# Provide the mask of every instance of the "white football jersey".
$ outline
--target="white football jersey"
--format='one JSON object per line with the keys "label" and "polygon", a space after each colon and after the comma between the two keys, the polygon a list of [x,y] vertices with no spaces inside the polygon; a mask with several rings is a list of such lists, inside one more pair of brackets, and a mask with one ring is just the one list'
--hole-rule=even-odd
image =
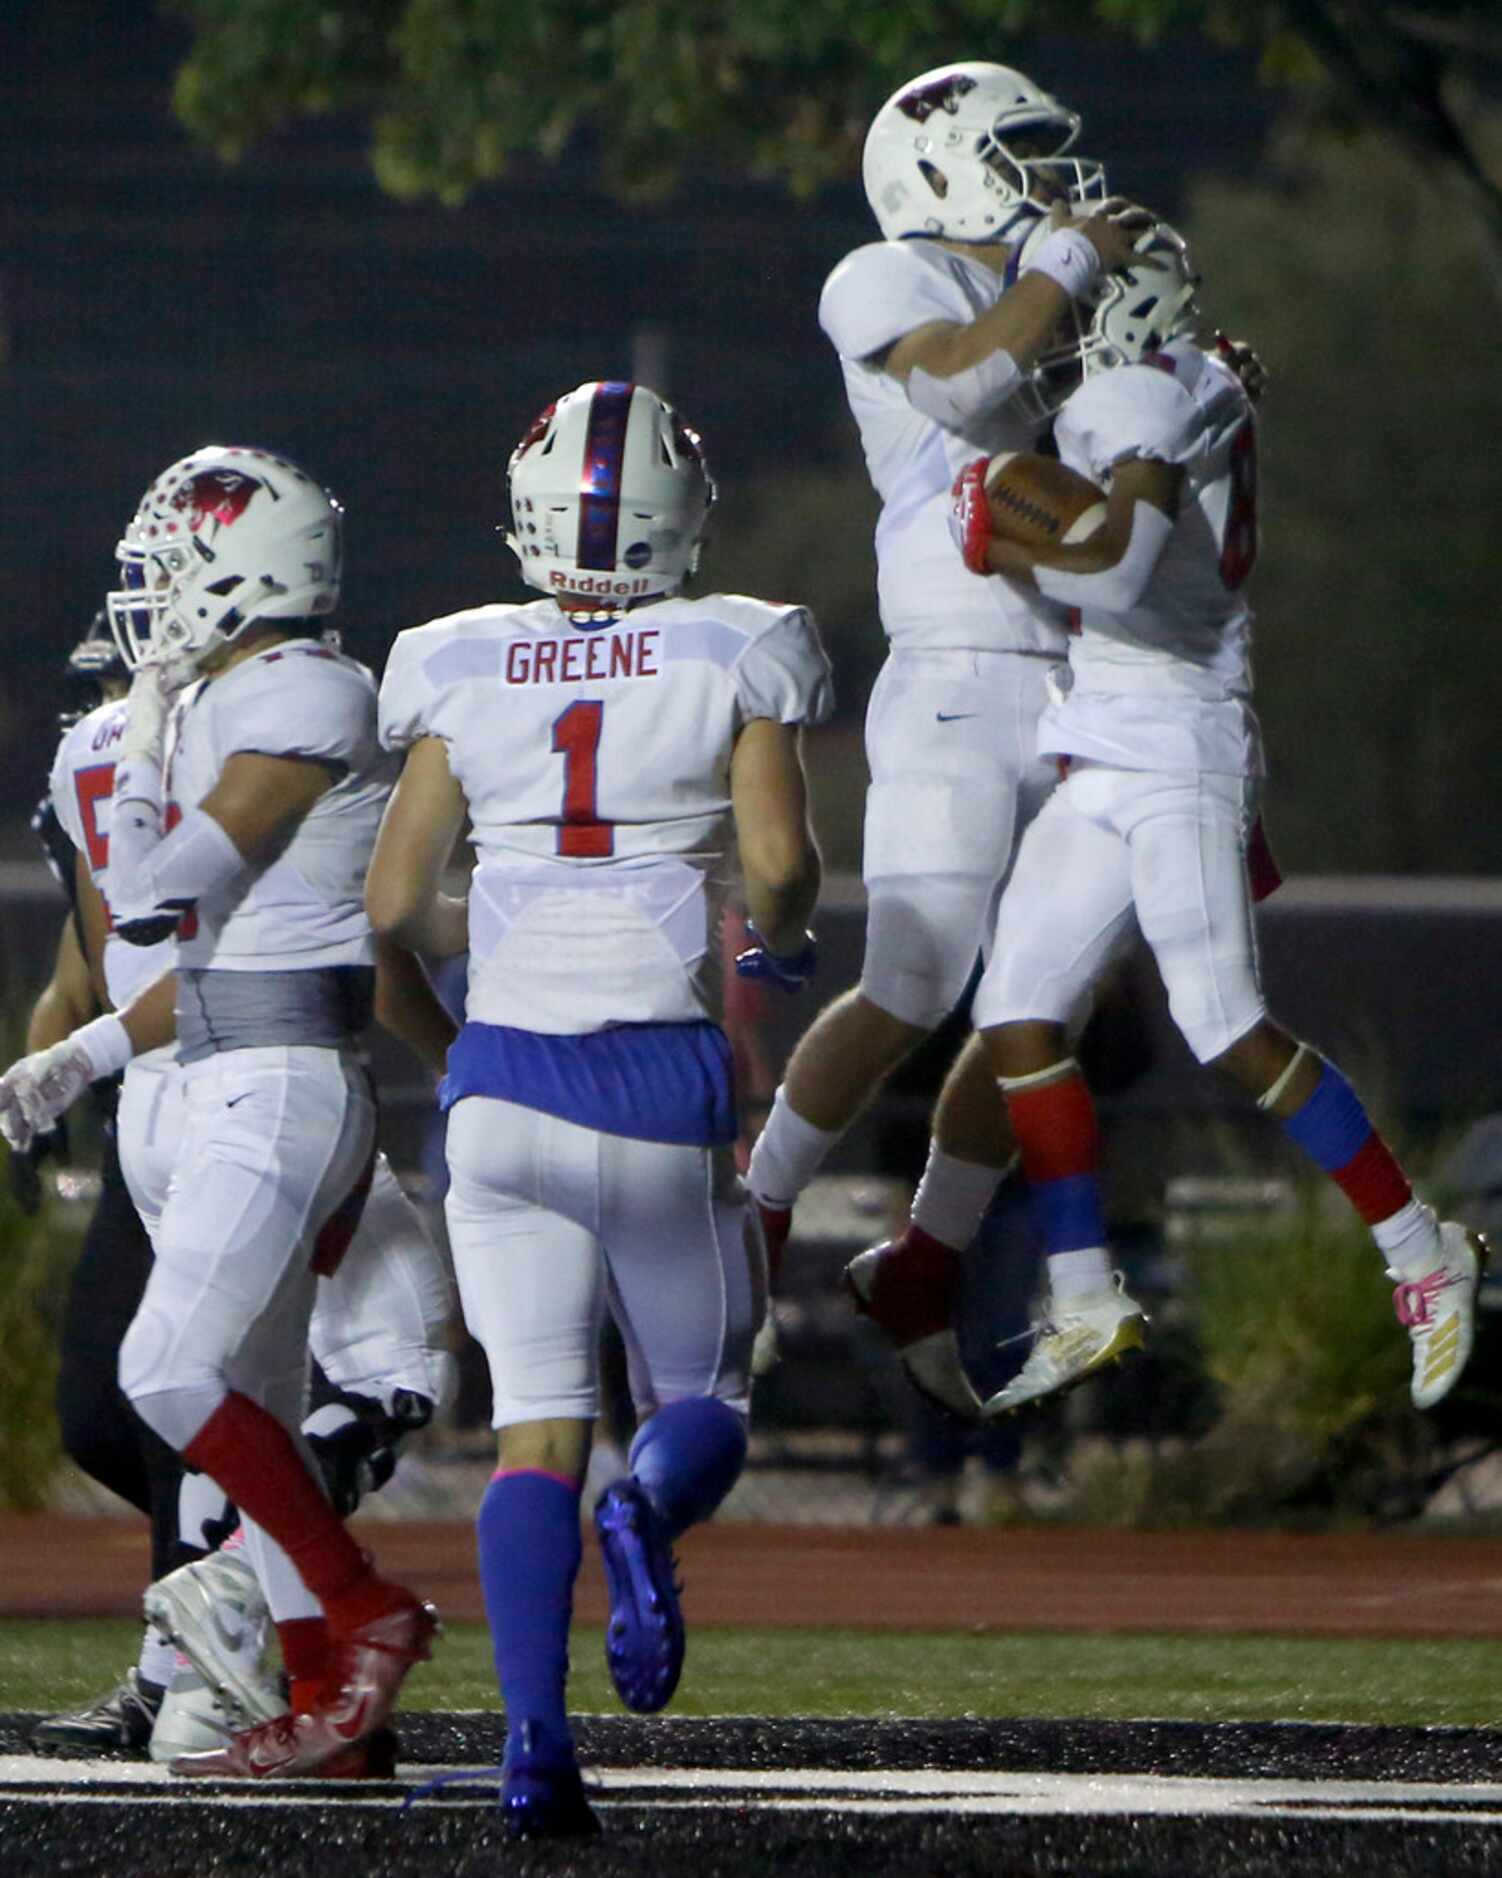
{"label": "white football jersey", "polygon": [[[50,774],[50,796],[59,821],[74,847],[84,858],[91,877],[108,906],[105,884],[116,752],[124,732],[128,704],[123,699],[101,704],[64,732]],[[110,931],[105,940],[102,967],[110,1002],[118,1010],[174,966],[173,943],[170,939],[148,947],[130,945]],[[172,1045],[148,1054],[170,1059]]]}
{"label": "white football jersey", "polygon": [[970,322],[998,301],[1005,285],[995,270],[922,238],[870,243],[850,253],[831,273],[820,297],[819,322],[839,354],[850,406],[858,425],[869,474],[883,505],[876,532],[879,604],[883,625],[892,642],[905,648],[1015,650],[1058,654],[1063,646],[1065,611],[1048,600],[967,571],[948,531],[949,494],[958,472],[979,455],[1033,449],[1039,427],[1006,405],[961,434],[947,430],[912,406],[901,383],[868,360],[906,334],[932,321]]}
{"label": "white football jersey", "polygon": [[1234,372],[1190,342],[1178,340],[1146,362],[1092,375],[1069,400],[1055,422],[1061,460],[1099,484],[1108,485],[1116,463],[1139,456],[1184,466],[1176,523],[1138,606],[1119,615],[1085,609],[1069,646],[1069,689],[1041,719],[1039,751],[1089,757],[1121,767],[1260,775],[1263,766],[1260,733],[1251,701],[1250,640],[1252,614],[1242,591],[1256,554],[1256,425],[1250,403]]}
{"label": "white football jersey", "polygon": [[663,599],[603,624],[575,624],[550,600],[480,607],[403,632],[391,651],[380,693],[380,734],[386,748],[398,751],[427,736],[441,737],[469,806],[476,860],[469,901],[470,969],[467,1015],[473,1021],[554,1034],[582,1034],[629,1022],[688,1022],[719,1015],[717,930],[721,897],[736,870],[728,769],[736,735],[754,717],[801,725],[821,722],[832,706],[828,663],[808,612],[738,596]]}
{"label": "white football jersey", "polygon": [[251,753],[319,761],[338,775],[266,868],[222,894],[202,897],[183,921],[176,941],[179,966],[257,972],[374,964],[374,942],[362,899],[365,874],[395,770],[376,740],[376,689],[368,669],[317,640],[297,638],[269,648],[190,688],[175,709],[165,775],[168,825],[210,793],[231,755]]}

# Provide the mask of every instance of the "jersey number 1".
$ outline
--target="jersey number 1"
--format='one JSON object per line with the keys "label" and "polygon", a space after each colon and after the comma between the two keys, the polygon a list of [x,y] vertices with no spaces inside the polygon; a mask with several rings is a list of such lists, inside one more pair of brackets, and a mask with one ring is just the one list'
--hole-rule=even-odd
{"label": "jersey number 1", "polygon": [[604,703],[580,700],[570,705],[553,723],[552,750],[565,756],[562,824],[557,830],[556,852],[570,858],[601,858],[614,854],[613,825],[597,816],[597,756],[602,728]]}

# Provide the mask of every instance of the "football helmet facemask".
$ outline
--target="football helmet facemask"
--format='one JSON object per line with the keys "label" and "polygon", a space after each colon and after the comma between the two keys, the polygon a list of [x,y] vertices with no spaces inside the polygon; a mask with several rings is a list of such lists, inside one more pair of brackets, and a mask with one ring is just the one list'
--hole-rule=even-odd
{"label": "football helmet facemask", "polygon": [[180,680],[192,675],[208,656],[258,622],[298,621],[326,614],[337,605],[342,569],[342,509],[305,471],[283,458],[251,448],[210,445],[168,467],[149,487],[116,549],[122,587],[106,596],[110,625],[122,657],[130,670],[147,663],[171,667]]}
{"label": "football helmet facemask", "polygon": [[1078,135],[1081,119],[1020,72],[988,62],[967,62],[937,68],[904,84],[877,112],[865,141],[862,180],[873,213],[886,239],[917,235],[971,242],[1014,239],[1020,225],[1035,219],[1055,201],[1089,202],[1105,198],[1104,170],[1100,162],[1066,155]]}
{"label": "football helmet facemask", "polygon": [[1199,282],[1182,237],[1169,225],[1160,222],[1147,229],[1135,244],[1136,258],[1129,269],[1103,276],[1093,312],[1079,345],[1084,375],[1140,361],[1175,338],[1193,334],[1199,313],[1194,298]]}
{"label": "football helmet facemask", "polygon": [[603,606],[618,610],[636,600],[675,592],[697,565],[703,528],[716,493],[699,438],[664,400],[646,387],[622,381],[592,381],[575,388],[541,413],[518,444],[507,467],[513,527],[505,534],[528,584],[548,594],[573,593],[599,597]]}

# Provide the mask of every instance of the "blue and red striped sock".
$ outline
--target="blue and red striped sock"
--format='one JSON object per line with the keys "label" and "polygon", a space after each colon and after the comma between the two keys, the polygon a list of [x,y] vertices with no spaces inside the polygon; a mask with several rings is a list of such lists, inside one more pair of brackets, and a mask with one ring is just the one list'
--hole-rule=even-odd
{"label": "blue and red striped sock", "polygon": [[1373,1226],[1404,1209],[1413,1198],[1410,1182],[1374,1127],[1362,1103],[1340,1069],[1324,1060],[1319,1082],[1304,1104],[1282,1124],[1290,1138],[1342,1188],[1364,1222]]}
{"label": "blue and red striped sock", "polygon": [[1105,1230],[1097,1175],[1098,1131],[1094,1107],[1086,1082],[1075,1067],[1042,1083],[1029,1078],[1001,1082],[1029,1189],[1035,1228],[1048,1255],[1105,1246]]}

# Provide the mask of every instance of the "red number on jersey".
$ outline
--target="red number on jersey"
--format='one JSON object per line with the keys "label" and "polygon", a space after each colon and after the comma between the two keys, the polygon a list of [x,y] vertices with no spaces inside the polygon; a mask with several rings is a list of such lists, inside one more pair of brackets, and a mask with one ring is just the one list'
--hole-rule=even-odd
{"label": "red number on jersey", "polygon": [[580,700],[569,706],[553,724],[552,749],[565,757],[562,823],[557,832],[556,852],[574,858],[599,858],[613,854],[613,825],[597,817],[597,754],[601,735],[604,703]]}
{"label": "red number on jersey", "polygon": [[1219,572],[1225,587],[1232,591],[1238,589],[1252,572],[1258,552],[1257,496],[1257,455],[1255,422],[1249,416],[1231,447],[1228,466],[1230,495],[1223,550],[1219,562]]}
{"label": "red number on jersey", "polygon": [[98,875],[106,869],[108,857],[108,839],[98,824],[98,807],[101,802],[109,799],[113,790],[114,763],[105,763],[82,768],[74,773],[76,801],[78,805],[86,855],[91,870]]}

